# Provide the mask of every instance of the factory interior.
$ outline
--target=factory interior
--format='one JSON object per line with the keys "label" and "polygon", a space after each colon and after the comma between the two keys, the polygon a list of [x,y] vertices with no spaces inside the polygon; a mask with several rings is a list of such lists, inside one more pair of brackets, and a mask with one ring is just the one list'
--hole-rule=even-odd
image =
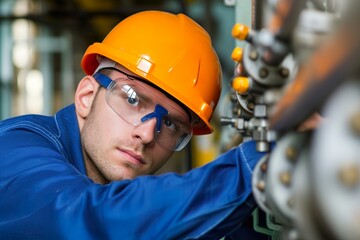
{"label": "factory interior", "polygon": [[[360,32],[358,27],[360,4],[356,0],[103,0],[0,0],[0,120],[24,114],[54,115],[61,108],[73,103],[75,90],[80,79],[85,75],[80,64],[83,54],[89,45],[101,41],[118,22],[135,13],[146,10],[157,10],[186,14],[208,31],[222,67],[222,92],[213,120],[214,134],[193,137],[190,143],[183,151],[175,153],[170,161],[159,170],[158,174],[169,172],[183,173],[211,162],[214,158],[248,140],[254,140],[258,151],[268,153],[256,166],[252,178],[253,195],[258,205],[256,214],[264,214],[267,222],[254,226],[254,230],[274,240],[323,240],[327,239],[350,240],[360,239]],[[330,123],[310,132],[298,130],[302,122],[318,114]],[[316,211],[311,209],[318,205]]]}

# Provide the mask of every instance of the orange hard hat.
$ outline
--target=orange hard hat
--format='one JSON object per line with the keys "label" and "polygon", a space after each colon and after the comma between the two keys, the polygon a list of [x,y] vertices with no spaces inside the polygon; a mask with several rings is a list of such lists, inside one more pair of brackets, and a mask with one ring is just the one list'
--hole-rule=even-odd
{"label": "orange hard hat", "polygon": [[89,46],[84,55],[81,64],[85,74],[93,75],[99,64],[96,56],[101,55],[118,63],[157,86],[187,107],[202,120],[193,127],[193,135],[199,135],[211,133],[213,129],[210,122],[221,93],[221,67],[217,55],[212,46],[210,37],[206,31],[194,21],[183,14],[175,14],[159,11],[142,11],[127,18],[117,24],[101,43],[95,43]]}

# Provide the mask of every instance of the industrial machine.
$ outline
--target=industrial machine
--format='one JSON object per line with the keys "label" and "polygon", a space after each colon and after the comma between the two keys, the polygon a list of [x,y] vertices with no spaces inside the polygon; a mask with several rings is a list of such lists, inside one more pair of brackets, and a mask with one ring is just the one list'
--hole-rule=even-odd
{"label": "industrial machine", "polygon": [[[349,240],[360,239],[360,31],[357,25],[360,20],[360,1],[354,0],[341,1],[297,0],[270,0],[257,2],[254,6],[255,15],[268,16],[254,27],[236,23],[231,33],[235,39],[245,43],[243,48],[236,47],[231,55],[236,64],[232,81],[233,91],[233,115],[221,118],[222,124],[232,126],[245,142],[250,139],[256,141],[257,150],[266,153],[255,168],[252,181],[253,193],[261,211],[266,212],[266,225],[261,228],[269,230],[273,239],[312,240],[334,239]],[[311,125],[314,120],[321,120],[320,124]]]}

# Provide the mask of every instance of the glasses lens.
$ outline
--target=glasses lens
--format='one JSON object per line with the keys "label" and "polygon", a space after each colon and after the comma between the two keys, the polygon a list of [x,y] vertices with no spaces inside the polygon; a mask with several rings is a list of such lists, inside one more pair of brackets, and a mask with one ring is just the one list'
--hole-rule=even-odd
{"label": "glasses lens", "polygon": [[154,115],[157,121],[161,121],[160,129],[154,129],[154,131],[158,131],[156,134],[156,141],[163,147],[176,151],[183,149],[190,140],[192,135],[192,128],[189,122],[181,119],[174,109],[170,105],[162,106],[161,104],[162,109],[166,109],[168,113],[160,115],[154,112],[157,104],[154,102],[155,96],[153,96],[149,90],[134,81],[124,80],[118,80],[112,82],[109,86],[107,91],[106,100],[108,104],[122,119],[135,126],[142,124],[141,119],[150,113],[155,113]]}

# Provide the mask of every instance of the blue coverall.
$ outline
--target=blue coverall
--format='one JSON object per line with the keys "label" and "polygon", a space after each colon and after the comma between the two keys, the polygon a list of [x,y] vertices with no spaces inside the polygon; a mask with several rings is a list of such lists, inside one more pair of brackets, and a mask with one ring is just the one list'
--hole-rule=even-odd
{"label": "blue coverall", "polygon": [[251,213],[256,205],[251,193],[251,179],[252,171],[262,154],[255,152],[255,143],[250,141],[221,155],[214,161],[202,167],[194,169],[185,174],[169,173],[157,176],[141,176],[131,180],[115,181],[105,185],[97,184],[87,177],[82,152],[79,129],[73,104],[62,109],[53,116],[28,115],[11,118],[0,122],[0,239],[132,239],[136,240],[147,239],[217,239],[234,231]]}

